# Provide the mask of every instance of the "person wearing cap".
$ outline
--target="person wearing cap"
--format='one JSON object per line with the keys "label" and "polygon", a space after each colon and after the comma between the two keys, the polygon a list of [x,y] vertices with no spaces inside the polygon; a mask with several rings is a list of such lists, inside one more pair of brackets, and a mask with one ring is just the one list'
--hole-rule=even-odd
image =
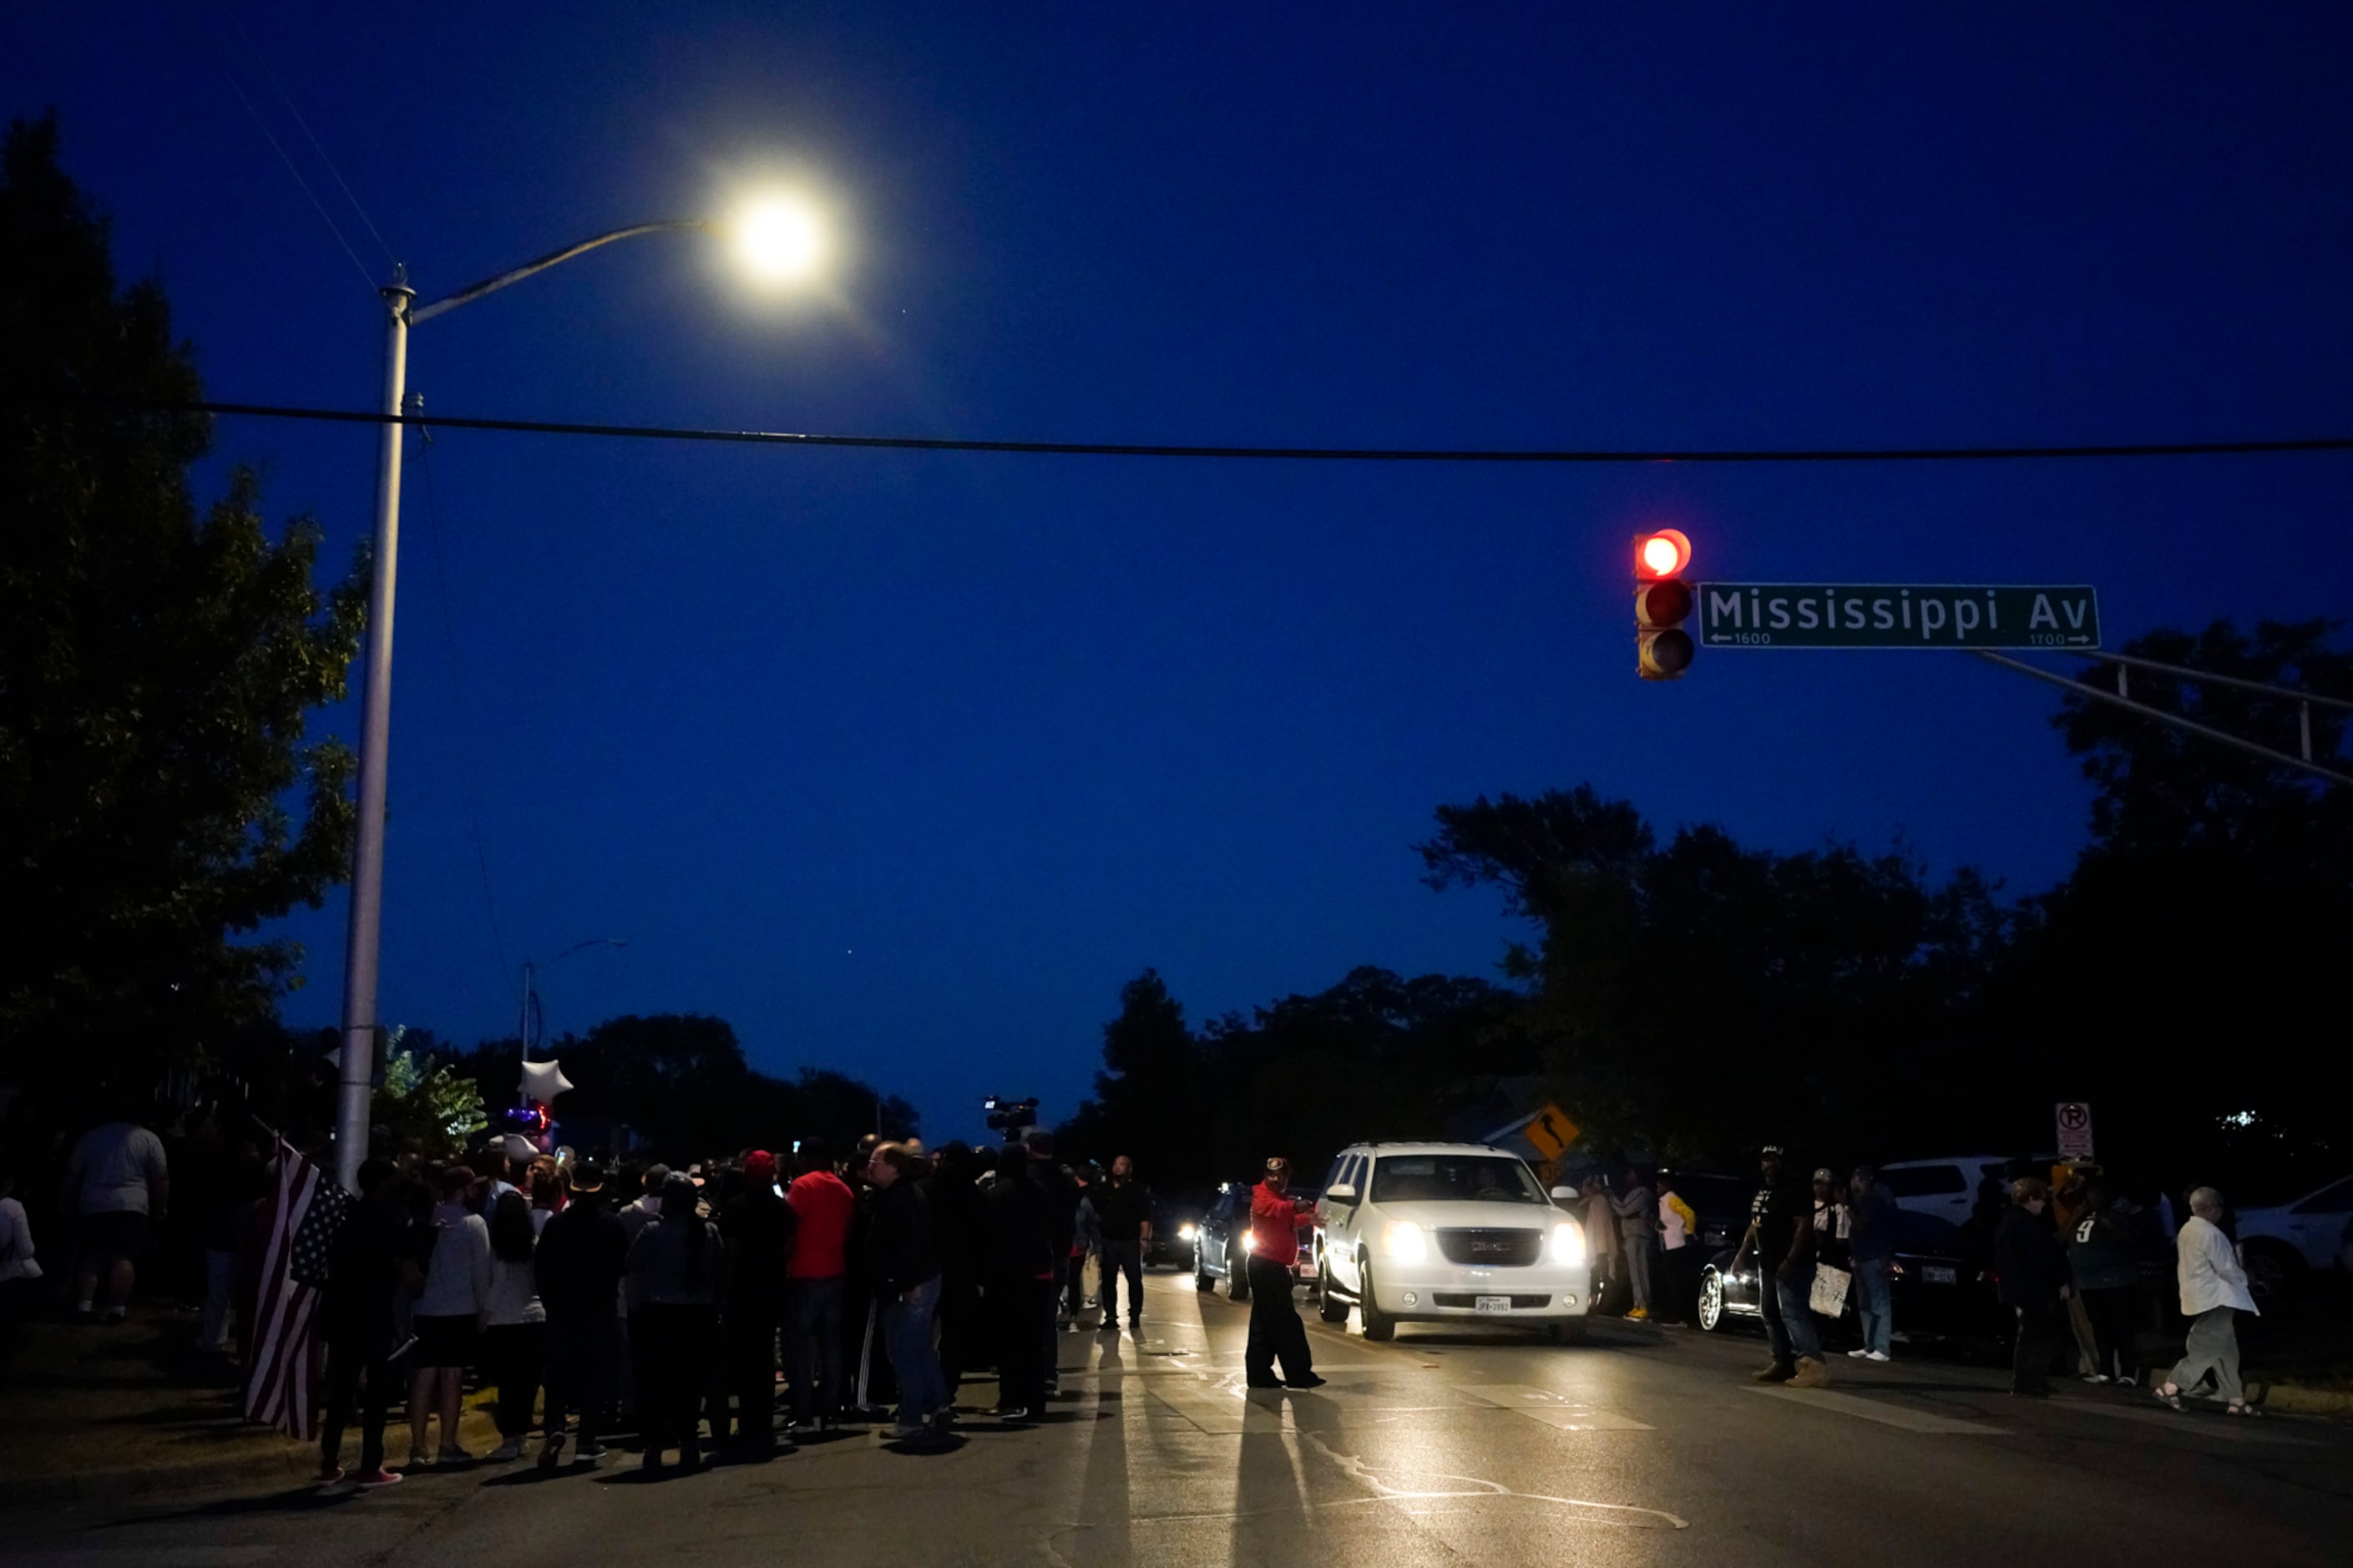
{"label": "person wearing cap", "polygon": [[1761,1186],[1752,1201],[1750,1224],[1735,1255],[1733,1272],[1736,1278],[1752,1255],[1760,1273],[1758,1298],[1773,1360],[1755,1375],[1757,1382],[1821,1387],[1829,1379],[1810,1304],[1815,1267],[1814,1232],[1810,1199],[1783,1173],[1784,1149],[1769,1143],[1760,1151]]}
{"label": "person wearing cap", "polygon": [[717,1221],[726,1251],[724,1302],[722,1319],[725,1346],[726,1384],[737,1401],[735,1447],[741,1457],[761,1461],[773,1457],[777,1333],[785,1311],[787,1273],[792,1260],[797,1226],[794,1208],[778,1194],[776,1160],[771,1152],[754,1149],[744,1160],[742,1189],[723,1203]]}
{"label": "person wearing cap", "polygon": [[[1246,1381],[1250,1387],[1313,1388],[1325,1382],[1313,1372],[1310,1346],[1292,1297],[1292,1271],[1297,1260],[1300,1232],[1313,1224],[1313,1206],[1287,1194],[1290,1169],[1288,1160],[1276,1156],[1266,1161],[1264,1179],[1254,1188],[1251,1199],[1251,1247],[1247,1264],[1250,1299],[1250,1315],[1245,1357]],[[1278,1382],[1272,1372],[1279,1358],[1284,1374]]]}
{"label": "person wearing cap", "polygon": [[534,1258],[538,1292],[546,1315],[544,1439],[537,1464],[550,1469],[559,1462],[566,1439],[567,1414],[578,1413],[575,1458],[593,1467],[604,1455],[596,1435],[600,1417],[617,1395],[621,1342],[618,1305],[629,1246],[629,1236],[607,1200],[604,1170],[594,1161],[576,1164],[571,1173],[569,1202],[544,1225]]}

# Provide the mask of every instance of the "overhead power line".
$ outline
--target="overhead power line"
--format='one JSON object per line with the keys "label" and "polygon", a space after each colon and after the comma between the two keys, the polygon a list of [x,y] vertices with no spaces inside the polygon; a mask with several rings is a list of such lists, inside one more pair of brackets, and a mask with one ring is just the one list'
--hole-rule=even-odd
{"label": "overhead power line", "polygon": [[[1536,448],[1532,449],[1283,447],[1013,440],[785,432],[435,416],[433,427],[575,437],[711,442],[791,447],[1163,458],[1537,464],[1681,462],[1725,464],[2121,458],[2353,451],[2353,436],[2230,441],[2038,446],[1817,448]],[[375,411],[204,401],[142,404],[161,411],[372,425],[424,425],[420,416],[397,416]]]}

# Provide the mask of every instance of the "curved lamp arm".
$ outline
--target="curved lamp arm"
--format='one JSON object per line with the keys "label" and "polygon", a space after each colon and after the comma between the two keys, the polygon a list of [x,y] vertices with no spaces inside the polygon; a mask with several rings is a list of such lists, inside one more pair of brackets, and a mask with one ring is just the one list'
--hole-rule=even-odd
{"label": "curved lamp arm", "polygon": [[631,226],[605,233],[565,247],[463,289],[427,305],[411,310],[406,317],[412,326],[485,296],[588,251],[621,239],[654,233],[695,230],[716,232],[716,226],[704,220],[667,220]]}

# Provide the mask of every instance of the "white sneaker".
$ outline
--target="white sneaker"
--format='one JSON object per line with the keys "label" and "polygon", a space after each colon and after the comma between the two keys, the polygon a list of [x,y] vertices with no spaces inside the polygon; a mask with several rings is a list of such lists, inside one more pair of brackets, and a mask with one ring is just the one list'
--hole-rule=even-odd
{"label": "white sneaker", "polygon": [[1866,1359],[1877,1363],[1888,1363],[1892,1358],[1887,1352],[1873,1350],[1866,1353]]}
{"label": "white sneaker", "polygon": [[1867,1359],[1872,1353],[1867,1348],[1856,1348],[1846,1352],[1850,1358],[1858,1359]]}

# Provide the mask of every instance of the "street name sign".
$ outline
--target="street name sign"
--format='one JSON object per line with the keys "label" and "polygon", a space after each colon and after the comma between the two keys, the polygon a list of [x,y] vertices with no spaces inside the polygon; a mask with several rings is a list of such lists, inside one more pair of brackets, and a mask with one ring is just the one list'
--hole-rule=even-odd
{"label": "street name sign", "polygon": [[2056,1143],[2058,1155],[2063,1162],[2086,1163],[2094,1159],[2091,1108],[2084,1102],[2062,1102],[2055,1107]]}
{"label": "street name sign", "polygon": [[1703,647],[1736,648],[1911,648],[2089,649],[2100,647],[2096,592],[2090,586],[1770,584],[1709,583],[1695,587],[1698,641]]}

